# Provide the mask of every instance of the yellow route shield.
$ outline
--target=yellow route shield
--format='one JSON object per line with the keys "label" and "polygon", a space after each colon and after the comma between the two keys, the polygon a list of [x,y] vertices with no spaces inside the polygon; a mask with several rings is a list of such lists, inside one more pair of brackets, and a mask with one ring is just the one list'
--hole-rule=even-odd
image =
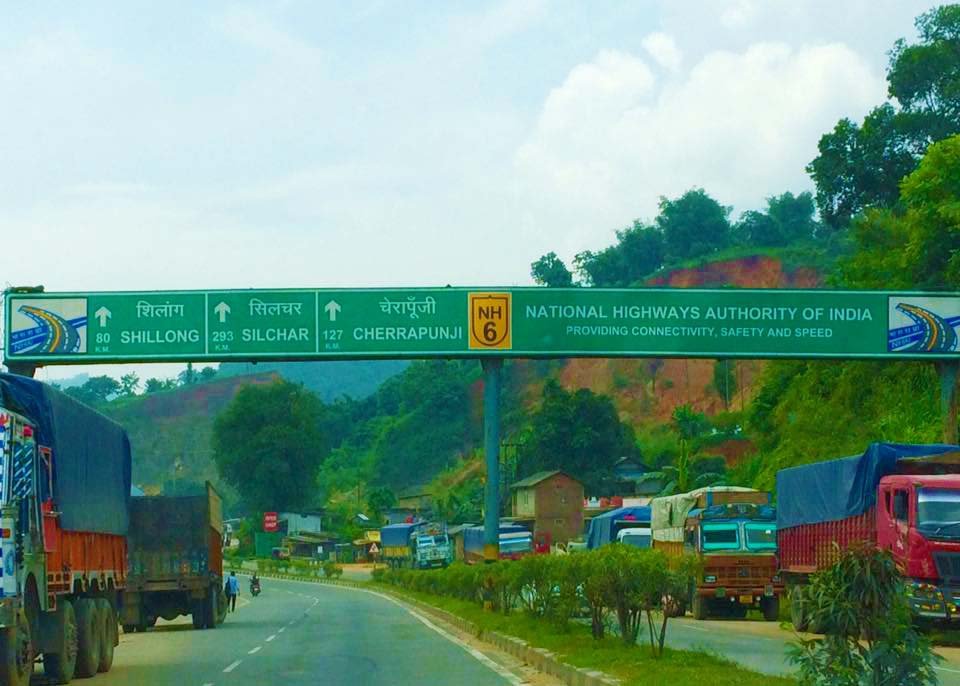
{"label": "yellow route shield", "polygon": [[512,346],[511,328],[512,324],[512,293],[473,292],[468,294],[468,301],[470,325],[469,349],[478,349],[510,350]]}

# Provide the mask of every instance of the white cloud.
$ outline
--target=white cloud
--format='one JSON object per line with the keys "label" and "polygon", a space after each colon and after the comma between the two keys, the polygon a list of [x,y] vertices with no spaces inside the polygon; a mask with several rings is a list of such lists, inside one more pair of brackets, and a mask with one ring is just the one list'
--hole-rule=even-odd
{"label": "white cloud", "polygon": [[643,61],[629,54],[602,52],[593,61],[573,67],[563,84],[549,94],[533,132],[514,158],[524,197],[534,199],[526,223],[536,232],[564,237],[568,252],[608,241],[613,229],[627,225],[633,217],[653,218],[659,195],[672,197],[699,185],[723,202],[741,210],[760,206],[764,197],[784,191],[810,187],[803,166],[815,156],[817,141],[841,116],[859,116],[884,98],[884,81],[854,52],[840,43],[795,49],[781,43],[758,43],[741,52],[716,51],[706,55],[686,73],[657,84]]}
{"label": "white cloud", "polygon": [[754,0],[735,0],[721,10],[720,19],[722,25],[729,29],[740,29],[748,27],[754,20],[758,13],[758,9]]}
{"label": "white cloud", "polygon": [[676,44],[672,36],[661,32],[655,32],[645,37],[642,42],[643,47],[654,60],[661,66],[673,71],[678,70],[682,63],[682,53]]}

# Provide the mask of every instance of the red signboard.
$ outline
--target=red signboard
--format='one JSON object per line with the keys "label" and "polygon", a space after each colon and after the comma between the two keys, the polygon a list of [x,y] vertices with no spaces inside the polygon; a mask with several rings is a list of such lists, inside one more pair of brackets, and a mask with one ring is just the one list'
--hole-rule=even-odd
{"label": "red signboard", "polygon": [[263,528],[264,532],[277,532],[279,528],[278,512],[265,512],[263,518]]}

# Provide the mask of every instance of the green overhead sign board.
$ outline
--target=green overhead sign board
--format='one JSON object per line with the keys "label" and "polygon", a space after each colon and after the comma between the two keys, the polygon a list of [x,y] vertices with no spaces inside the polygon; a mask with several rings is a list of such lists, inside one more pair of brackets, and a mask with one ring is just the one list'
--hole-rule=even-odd
{"label": "green overhead sign board", "polygon": [[898,358],[959,358],[960,294],[809,290],[675,289],[418,288],[414,289],[255,290],[81,293],[21,293],[8,290],[5,300],[6,360],[11,363],[56,364],[135,361],[459,357],[612,356]]}

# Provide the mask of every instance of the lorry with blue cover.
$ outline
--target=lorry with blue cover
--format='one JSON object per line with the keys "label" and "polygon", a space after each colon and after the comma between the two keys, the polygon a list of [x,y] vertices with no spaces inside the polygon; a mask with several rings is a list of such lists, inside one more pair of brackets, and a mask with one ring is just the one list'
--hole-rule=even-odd
{"label": "lorry with blue cover", "polygon": [[[590,521],[587,533],[587,548],[591,550],[613,542],[624,542],[641,547],[650,547],[650,535],[651,509],[647,506],[619,507],[594,517]],[[644,537],[640,530],[645,530],[646,545],[638,545]],[[621,532],[627,530],[632,530],[629,535],[620,536]]]}
{"label": "lorry with blue cover", "polygon": [[382,559],[393,567],[405,567],[421,569],[437,567],[445,567],[453,561],[453,546],[445,526],[441,524],[422,521],[392,524],[380,528]]}
{"label": "lorry with blue cover", "polygon": [[947,623],[960,622],[960,446],[940,444],[908,444],[872,443],[862,454],[780,470],[776,476],[778,498],[777,529],[780,571],[788,585],[793,623],[798,630],[806,629],[810,621],[804,587],[811,574],[835,564],[842,552],[854,546],[871,546],[890,552],[904,577],[912,611],[918,619]]}
{"label": "lorry with blue cover", "polygon": [[[515,560],[534,553],[533,533],[521,525],[501,523],[498,530],[499,560]],[[484,526],[477,526],[464,529],[464,559],[468,564],[484,562]]]}
{"label": "lorry with blue cover", "polygon": [[0,373],[0,635],[0,683],[10,686],[26,686],[30,681],[36,656],[42,656],[46,682],[67,683],[75,676],[86,677],[111,670],[114,648],[119,642],[117,616],[127,579],[128,500],[131,490],[131,451],[126,431],[110,419],[52,387],[26,377]]}

